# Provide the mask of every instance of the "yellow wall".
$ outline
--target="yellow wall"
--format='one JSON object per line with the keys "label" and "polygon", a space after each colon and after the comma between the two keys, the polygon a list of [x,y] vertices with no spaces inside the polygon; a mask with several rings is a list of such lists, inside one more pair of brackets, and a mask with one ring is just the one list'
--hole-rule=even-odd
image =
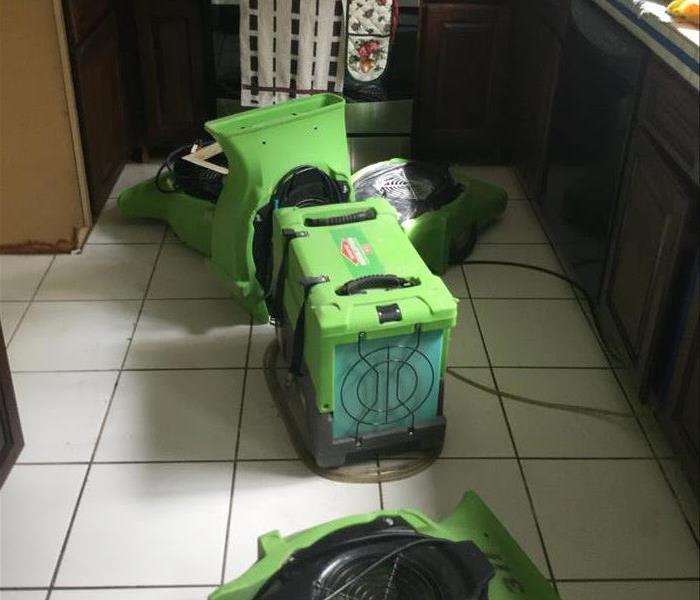
{"label": "yellow wall", "polygon": [[0,251],[8,252],[47,251],[66,251],[76,247],[80,229],[88,225],[89,213],[84,210],[84,188],[81,184],[82,157],[77,139],[71,89],[67,90],[59,36],[64,34],[62,23],[57,29],[53,0],[0,0]]}

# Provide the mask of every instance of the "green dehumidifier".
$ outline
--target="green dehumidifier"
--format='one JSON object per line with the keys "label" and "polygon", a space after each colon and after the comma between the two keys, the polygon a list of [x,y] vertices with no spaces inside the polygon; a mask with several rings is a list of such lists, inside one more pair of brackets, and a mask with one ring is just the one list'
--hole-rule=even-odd
{"label": "green dehumidifier", "polygon": [[339,519],[283,538],[276,530],[262,536],[258,540],[258,561],[239,578],[220,587],[210,595],[209,600],[521,600],[559,600],[556,592],[489,509],[475,493],[468,492],[454,512],[442,521],[436,522],[414,510],[382,511]]}
{"label": "green dehumidifier", "polygon": [[274,283],[268,306],[279,332],[280,345],[292,372],[297,376],[304,406],[298,412],[304,422],[298,423],[310,452],[320,467],[335,467],[382,452],[416,449],[441,449],[446,424],[442,413],[442,388],[450,331],[456,320],[456,301],[441,279],[430,272],[398,223],[395,210],[386,200],[378,198],[362,202],[276,210],[273,220]]}

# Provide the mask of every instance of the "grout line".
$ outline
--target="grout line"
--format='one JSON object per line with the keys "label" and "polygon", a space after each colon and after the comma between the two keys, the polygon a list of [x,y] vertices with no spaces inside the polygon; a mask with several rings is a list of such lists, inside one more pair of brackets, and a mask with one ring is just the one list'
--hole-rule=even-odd
{"label": "grout line", "polygon": [[[205,584],[199,582],[190,584],[140,584],[128,585],[82,586],[56,586],[52,589],[56,591],[120,590],[162,589],[200,588],[214,588],[218,586],[215,583]],[[41,587],[0,587],[0,591],[50,591],[49,588]]]}
{"label": "grout line", "polygon": [[[134,297],[126,297],[124,298],[73,298],[51,299],[40,299],[32,301],[40,304],[61,303],[96,302],[137,302],[142,300],[142,298]],[[230,301],[234,301],[230,295],[225,296],[205,297],[146,297],[146,301]]]}
{"label": "grout line", "polygon": [[[145,246],[150,245],[155,246],[159,246],[160,242],[136,241],[126,241],[112,242],[108,241],[102,242],[89,242],[89,241],[84,244],[83,248],[88,247],[117,245],[122,246],[137,246],[141,245]],[[166,241],[165,244],[170,243]]]}
{"label": "grout line", "polygon": [[56,259],[56,255],[54,254],[41,277],[33,292],[28,300],[20,301],[28,303],[25,308],[16,325],[12,334],[6,342],[6,350],[8,350],[10,345],[20,328],[31,306],[34,302],[40,288],[47,276]]}
{"label": "grout line", "polygon": [[[133,367],[121,369],[117,368],[95,369],[36,370],[12,370],[13,374],[50,373],[90,373],[113,372],[148,372],[171,371],[242,371],[247,368],[240,366],[227,366],[223,367],[217,366],[211,366],[209,367]],[[260,370],[262,367],[251,367],[252,370]]]}
{"label": "grout line", "polygon": [[[17,461],[16,466],[58,466],[117,465],[174,464],[228,464],[241,463],[246,464],[287,462],[292,463],[300,463],[302,459],[285,457],[278,457],[274,458],[252,458],[192,459],[135,460],[95,460],[91,463],[87,461]],[[521,454],[519,459],[531,461],[621,461],[656,461],[655,457],[646,455],[634,456],[557,456],[525,455]],[[436,461],[475,461],[516,460],[515,455],[467,455],[463,456],[455,455],[441,456]],[[384,456],[380,459],[389,460],[400,460],[402,456]]]}
{"label": "grout line", "polygon": [[655,582],[696,582],[700,581],[700,578],[696,577],[682,577],[674,578],[651,577],[647,578],[592,578],[588,579],[570,578],[563,578],[557,579],[558,582],[563,583],[606,583],[610,582],[615,583]]}
{"label": "grout line", "polygon": [[[513,369],[536,370],[582,370],[605,371],[609,371],[614,370],[606,366],[570,366],[536,365],[501,365],[493,364],[494,369]],[[447,365],[451,368],[458,369],[487,369],[489,365]]]}
{"label": "grout line", "polygon": [[[668,488],[675,501],[676,506],[685,522],[688,529],[696,544],[700,545],[700,540],[684,510],[682,503],[662,465],[661,460],[645,429],[630,397],[618,374],[617,370],[622,365],[615,365],[604,343],[603,332],[599,332],[594,322],[585,309],[583,302],[584,300],[574,287],[570,285],[580,309],[589,326],[612,373],[615,380],[627,403],[630,410],[634,416],[639,431],[645,440],[651,453],[651,457],[656,463],[661,475],[666,482]],[[542,224],[538,211],[533,210],[536,219],[549,244],[562,271],[565,272],[564,265],[554,247],[550,238]],[[596,310],[592,307],[588,308],[592,311]]]}
{"label": "grout line", "polygon": [[[380,511],[385,509],[383,489],[383,485],[381,480],[377,481],[379,497]],[[379,456],[375,458],[378,471],[381,469],[381,460]]]}
{"label": "grout line", "polygon": [[[555,590],[558,591],[557,585],[542,531],[524,469],[503,399],[499,394],[498,398],[503,416],[509,435],[516,460],[536,528],[547,567],[549,578],[552,582]],[[486,356],[491,377],[496,390],[499,390],[498,382],[495,373],[482,329],[473,299],[470,299],[470,303],[477,328],[481,339],[484,352]],[[463,269],[462,270],[465,284],[470,294],[469,284]]]}
{"label": "grout line", "polygon": [[50,600],[65,553],[67,546],[77,515],[81,501],[85,491],[89,475],[96,456],[97,451],[114,399],[115,395],[138,325],[142,313],[145,305],[147,294],[155,273],[159,258],[163,248],[163,243],[165,236],[165,231],[154,262],[151,271],[132,330],[113,388],[103,416],[102,420],[85,473],[68,526],[50,582],[46,600]]}
{"label": "grout line", "polygon": [[614,377],[633,414],[638,427],[645,440],[660,473],[667,485],[678,509],[693,539],[697,545],[700,545],[700,539],[696,533],[685,511],[679,495],[673,486],[671,481],[662,464],[662,460],[673,460],[676,456],[668,457],[660,457],[650,439],[646,431],[642,425],[638,412],[635,410],[634,405],[620,379],[618,374],[614,368],[611,369]]}
{"label": "grout line", "polygon": [[[609,367],[596,365],[583,366],[579,365],[576,366],[572,365],[522,365],[500,364],[490,364],[495,369],[530,369],[534,370],[538,369],[561,370],[592,370],[607,371],[611,370]],[[463,365],[461,366],[448,364],[448,368],[463,369],[489,368],[489,365]]]}
{"label": "grout line", "polygon": [[[602,331],[598,331],[594,319],[586,312],[583,302],[586,298],[582,296],[578,290],[570,283],[568,283],[573,295],[572,299],[576,301],[597,343],[600,350],[605,357],[607,363],[613,368],[611,357],[606,347]],[[542,222],[537,210],[532,209],[535,218],[553,254],[561,272],[563,274],[568,276],[565,266],[559,255],[554,249],[554,245]],[[588,307],[593,313],[594,307]]]}
{"label": "grout line", "polygon": [[[651,457],[655,462],[673,497],[677,507],[690,533],[696,544],[700,545],[700,540],[684,510],[682,503],[662,465],[661,460],[657,452],[641,422],[640,417],[619,376],[617,370],[622,365],[615,365],[603,341],[603,332],[599,332],[594,322],[585,309],[584,300],[574,287],[570,285],[580,309],[594,336],[618,386],[625,399],[638,427],[639,432],[645,440],[648,448],[651,453]],[[542,224],[537,211],[533,211],[541,228],[553,249],[553,245]],[[558,254],[554,252],[555,257],[563,272],[565,272],[563,264]],[[593,311],[593,307],[588,308]]]}
{"label": "grout line", "polygon": [[223,585],[225,581],[226,566],[228,557],[228,550],[231,524],[233,512],[233,506],[235,485],[238,467],[238,459],[242,434],[245,401],[248,379],[248,366],[250,361],[253,327],[254,324],[252,316],[249,320],[249,330],[247,347],[246,352],[245,367],[241,389],[241,398],[239,410],[237,433],[234,454],[234,462],[232,472],[227,520],[225,530],[221,573],[219,585]]}
{"label": "grout line", "polygon": [[[217,587],[217,584],[203,584],[199,582],[191,584],[157,584],[149,585],[145,584],[102,586],[56,586],[54,590],[66,591],[111,590],[145,590],[203,588]],[[663,583],[688,582],[692,583],[700,581],[699,577],[671,577],[667,578],[657,577],[651,577],[647,578],[560,578],[555,581],[562,583],[650,583],[659,582]],[[0,591],[48,591],[48,588],[40,587],[29,587],[9,586],[7,587],[0,587]]]}
{"label": "grout line", "polygon": [[[475,300],[488,301],[540,301],[563,302],[576,302],[580,304],[575,296],[558,296],[554,297],[550,296],[461,296],[453,294],[457,298],[463,300],[471,298]],[[0,301],[5,304],[12,303],[18,303],[31,302],[39,304],[62,303],[93,302],[138,302],[143,298],[135,297],[107,298],[86,297],[88,298],[64,298],[36,299],[31,301],[23,300],[12,300]],[[170,297],[148,296],[147,301],[213,301],[234,300],[230,295],[220,296],[194,296]],[[587,314],[585,314],[586,321],[594,328]]]}

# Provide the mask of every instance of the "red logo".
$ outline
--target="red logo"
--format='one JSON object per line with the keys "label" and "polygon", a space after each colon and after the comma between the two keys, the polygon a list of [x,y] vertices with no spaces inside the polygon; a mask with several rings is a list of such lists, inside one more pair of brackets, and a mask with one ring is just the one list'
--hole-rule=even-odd
{"label": "red logo", "polygon": [[347,259],[354,265],[359,265],[359,259],[358,255],[355,251],[354,247],[350,240],[346,238],[341,241],[341,254]]}

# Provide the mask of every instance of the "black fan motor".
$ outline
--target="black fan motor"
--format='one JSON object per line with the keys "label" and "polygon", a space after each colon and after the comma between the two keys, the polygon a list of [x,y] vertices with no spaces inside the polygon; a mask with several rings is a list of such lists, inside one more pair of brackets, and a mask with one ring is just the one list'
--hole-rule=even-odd
{"label": "black fan motor", "polygon": [[[165,193],[182,192],[193,197],[216,203],[223,187],[223,181],[224,175],[199,165],[187,161],[182,158],[191,153],[195,147],[201,148],[214,143],[213,139],[209,138],[180,146],[171,152],[166,158],[158,170],[155,180],[156,185],[161,192]],[[228,167],[228,162],[225,154],[222,152],[210,158],[209,162],[224,167]],[[166,172],[169,176],[169,185],[163,185],[163,178]]]}
{"label": "black fan motor", "polygon": [[332,533],[310,546],[295,553],[289,560],[260,590],[254,600],[488,600],[488,584],[494,574],[494,568],[475,544],[468,541],[456,542],[420,535],[404,519],[383,517],[367,524],[348,527]]}
{"label": "black fan motor", "polygon": [[364,169],[361,175],[354,180],[355,195],[356,201],[379,196],[386,198],[398,212],[400,222],[415,218],[430,210],[436,210],[457,198],[463,192],[463,186],[453,179],[447,167],[418,161],[398,162],[387,161],[378,163]]}

